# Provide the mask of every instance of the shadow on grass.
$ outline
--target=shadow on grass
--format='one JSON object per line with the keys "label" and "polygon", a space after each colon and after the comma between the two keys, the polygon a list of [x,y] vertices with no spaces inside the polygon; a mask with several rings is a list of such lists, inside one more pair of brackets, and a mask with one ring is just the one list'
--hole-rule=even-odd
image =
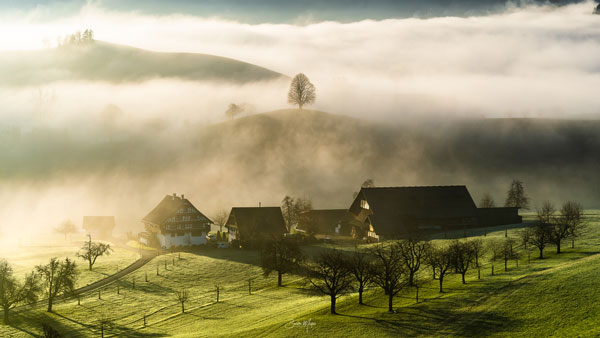
{"label": "shadow on grass", "polygon": [[452,335],[462,337],[479,337],[491,333],[497,333],[513,329],[520,324],[517,320],[488,311],[460,311],[446,304],[443,306],[431,307],[401,308],[394,313],[383,312],[373,317],[339,313],[338,315],[362,320],[371,321],[390,333],[390,335],[399,336],[415,336]]}

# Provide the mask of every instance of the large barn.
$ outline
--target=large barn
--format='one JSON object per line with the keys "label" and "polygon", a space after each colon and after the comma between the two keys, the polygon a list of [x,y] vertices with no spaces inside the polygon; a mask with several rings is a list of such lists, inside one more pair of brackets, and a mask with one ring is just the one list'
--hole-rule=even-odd
{"label": "large barn", "polygon": [[364,223],[367,230],[367,239],[373,239],[402,238],[418,232],[428,232],[463,229],[483,226],[521,223],[517,208],[494,208],[478,209],[465,186],[428,186],[406,187],[384,187],[362,188],[349,209],[356,219]]}
{"label": "large barn", "polygon": [[283,236],[287,231],[284,219],[280,207],[233,207],[225,225],[228,230],[230,242],[239,243],[246,241]]}
{"label": "large barn", "polygon": [[165,249],[175,246],[180,246],[201,245],[207,243],[206,235],[210,230],[210,226],[213,222],[203,214],[188,200],[184,198],[184,195],[178,196],[175,194],[165,196],[157,206],[147,215],[142,220],[145,226],[146,232],[146,240],[147,244],[151,244],[152,240],[157,240],[160,246]]}

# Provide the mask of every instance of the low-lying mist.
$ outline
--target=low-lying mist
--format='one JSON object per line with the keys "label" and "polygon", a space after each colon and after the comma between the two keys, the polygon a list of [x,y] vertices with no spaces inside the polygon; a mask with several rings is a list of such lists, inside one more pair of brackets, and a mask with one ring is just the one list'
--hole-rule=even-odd
{"label": "low-lying mist", "polygon": [[[120,73],[94,73],[95,66],[86,64],[85,56],[79,74],[62,65],[32,72],[25,61],[0,75],[0,231],[23,239],[48,232],[66,217],[79,224],[83,215],[116,215],[119,231],[142,229],[139,221],[166,193],[183,193],[208,216],[233,206],[278,205],[285,194],[312,198],[316,208],[347,207],[363,179],[374,178],[376,185],[467,184],[476,201],[488,191],[500,206],[511,179],[522,179],[536,206],[547,197],[557,202],[573,198],[592,208],[600,202],[598,121],[600,77],[600,16],[592,15],[592,1],[563,7],[545,6],[514,7],[497,14],[465,18],[397,19],[346,23],[324,22],[302,25],[274,24],[243,24],[226,20],[179,15],[159,16],[109,11],[90,4],[74,17],[39,21],[34,13],[1,18],[0,30],[22,32],[9,37],[0,35],[0,47],[6,50],[39,48],[44,36],[51,46],[55,37],[92,27],[100,40],[162,52],[195,52],[223,56],[257,65],[288,76],[304,71],[318,89],[315,109],[338,115],[292,111],[256,115],[287,106],[286,95],[289,77],[240,81],[235,71],[218,80],[190,74],[167,66],[139,67],[129,53],[105,54],[107,69],[127,68],[128,77],[119,78]],[[224,113],[230,103],[243,104],[245,112],[233,121],[227,121]],[[517,121],[508,117],[539,117]],[[582,117],[590,121],[567,121]],[[30,50],[19,53],[46,53]]]}

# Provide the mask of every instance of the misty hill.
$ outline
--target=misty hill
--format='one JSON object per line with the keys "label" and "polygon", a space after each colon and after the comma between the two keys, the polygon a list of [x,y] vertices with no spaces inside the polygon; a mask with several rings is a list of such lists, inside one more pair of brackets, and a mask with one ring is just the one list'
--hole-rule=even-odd
{"label": "misty hill", "polygon": [[162,53],[96,41],[88,44],[67,45],[56,48],[32,51],[4,52],[0,53],[0,86],[32,86],[61,81],[104,81],[113,83],[142,81],[157,78],[175,78],[193,81],[208,80],[241,83],[274,79],[284,75],[255,65],[219,56],[189,53]]}
{"label": "misty hill", "polygon": [[[577,199],[589,207],[600,205],[600,177],[597,170],[600,166],[600,121],[521,119],[488,119],[379,123],[313,111],[285,110],[250,116],[214,125],[156,128],[156,124],[92,130],[81,136],[65,130],[35,130],[2,139],[0,153],[0,182],[59,182],[65,179],[76,180],[92,177],[100,178],[100,190],[125,183],[138,199],[152,201],[153,194],[179,192],[191,196],[203,196],[201,209],[209,213],[216,208],[227,208],[233,205],[277,204],[285,194],[309,196],[318,208],[348,207],[353,193],[366,178],[372,178],[379,186],[466,184],[477,203],[484,193],[490,192],[498,205],[503,205],[505,192],[512,178],[522,179],[535,204],[549,198],[559,202],[569,199]],[[109,191],[102,193],[103,198],[111,199]]]}

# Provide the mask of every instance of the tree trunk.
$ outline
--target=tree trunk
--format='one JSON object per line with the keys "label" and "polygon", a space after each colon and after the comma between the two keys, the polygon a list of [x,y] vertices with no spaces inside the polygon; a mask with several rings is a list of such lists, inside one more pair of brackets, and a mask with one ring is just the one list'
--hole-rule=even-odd
{"label": "tree trunk", "polygon": [[181,303],[182,313],[186,312],[185,311],[184,306],[184,302]]}
{"label": "tree trunk", "polygon": [[50,296],[48,299],[48,305],[47,312],[52,312],[53,299]]}
{"label": "tree trunk", "polygon": [[508,259],[505,259],[504,261],[505,265],[504,263],[505,271],[506,273],[507,269],[507,263]]}
{"label": "tree trunk", "polygon": [[4,324],[8,324],[9,322],[9,307],[3,307],[3,312]]}
{"label": "tree trunk", "polygon": [[480,276],[480,269],[478,266],[478,279],[479,281],[481,277]]}
{"label": "tree trunk", "polygon": [[278,271],[278,284],[277,284],[280,288],[282,285],[282,273]]}
{"label": "tree trunk", "polygon": [[494,266],[492,262],[491,270],[491,274],[493,277],[494,273]]}
{"label": "tree trunk", "polygon": [[409,286],[413,286],[414,284],[414,271],[410,270],[409,273]]}
{"label": "tree trunk", "polygon": [[572,245],[573,250],[575,248],[574,245],[574,239],[572,239],[571,243]]}
{"label": "tree trunk", "polygon": [[89,271],[93,271],[92,270],[93,262],[92,264],[91,260],[89,260]]}
{"label": "tree trunk", "polygon": [[393,293],[391,292],[389,292],[388,299],[388,311],[392,313],[394,312],[393,309]]}
{"label": "tree trunk", "polygon": [[363,305],[363,290],[364,290],[363,286],[360,286],[358,290],[359,296],[359,304],[362,305]]}
{"label": "tree trunk", "polygon": [[543,248],[539,248],[539,259],[543,259]]}
{"label": "tree trunk", "polygon": [[440,276],[439,281],[439,292],[442,293],[443,291],[443,278],[444,277]]}
{"label": "tree trunk", "polygon": [[336,304],[336,297],[333,295],[330,296],[331,300],[331,306],[330,308],[331,314],[336,314],[336,308],[335,310]]}
{"label": "tree trunk", "polygon": [[433,273],[433,278],[435,281],[436,277],[436,271],[435,267],[432,267]]}
{"label": "tree trunk", "polygon": [[560,254],[561,252],[561,243],[559,240],[556,245],[557,245],[557,254]]}
{"label": "tree trunk", "polygon": [[462,279],[462,284],[466,284],[465,277],[465,272],[463,272],[461,273]]}

